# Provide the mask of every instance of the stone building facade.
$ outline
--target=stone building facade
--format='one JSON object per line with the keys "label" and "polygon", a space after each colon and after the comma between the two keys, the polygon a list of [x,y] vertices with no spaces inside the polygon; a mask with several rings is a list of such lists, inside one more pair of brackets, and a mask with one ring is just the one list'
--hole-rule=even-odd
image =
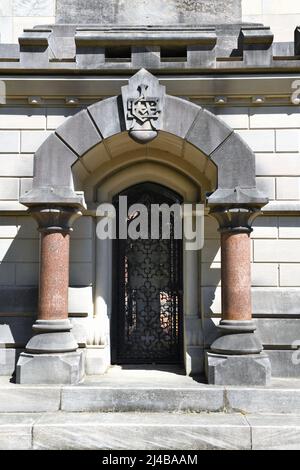
{"label": "stone building facade", "polygon": [[[275,38],[268,24],[262,25],[260,19],[273,20],[276,27],[282,6],[267,7],[270,2],[260,1],[254,15],[254,2],[238,2],[168,1],[159,16],[160,2],[143,2],[143,9],[133,9],[132,2],[90,2],[90,9],[84,7],[85,1],[46,2],[42,14],[52,21],[40,21],[36,11],[28,29],[18,35],[18,42],[6,32],[11,18],[16,24],[22,10],[26,18],[30,2],[15,1],[0,10],[6,20],[0,34],[10,39],[0,43],[0,74],[6,90],[0,108],[0,374],[15,375],[20,383],[77,383],[86,374],[104,374],[111,363],[113,343],[118,341],[112,333],[117,317],[115,302],[115,276],[119,266],[112,241],[99,240],[96,235],[97,206],[131,187],[145,183],[156,183],[179,195],[184,202],[205,204],[205,240],[203,250],[182,253],[182,307],[179,313],[182,323],[181,362],[187,374],[206,374],[209,383],[236,384],[267,384],[272,377],[299,377],[300,371],[296,356],[300,341],[300,223],[300,90],[299,68],[300,30],[291,24],[293,38]],[[147,119],[157,136],[143,144],[129,134],[133,124],[127,120],[127,99],[139,99],[139,85],[148,86],[146,99],[157,98],[160,104],[158,120]],[[67,257],[70,233],[70,263]]]}

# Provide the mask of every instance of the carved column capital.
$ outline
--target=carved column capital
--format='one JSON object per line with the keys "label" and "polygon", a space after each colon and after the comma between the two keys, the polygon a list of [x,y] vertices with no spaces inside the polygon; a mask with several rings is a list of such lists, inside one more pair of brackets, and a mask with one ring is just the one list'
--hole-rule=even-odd
{"label": "carved column capital", "polygon": [[252,228],[252,224],[255,218],[259,215],[260,211],[257,207],[229,207],[217,206],[210,210],[209,215],[213,216],[217,220],[219,224],[219,231],[222,233],[228,232],[247,233],[251,233],[253,229]]}
{"label": "carved column capital", "polygon": [[82,213],[78,207],[68,206],[55,206],[55,207],[44,205],[37,205],[30,208],[28,212],[38,223],[38,230],[41,232],[51,233],[58,232],[69,234],[72,230],[72,226],[76,219],[80,217]]}

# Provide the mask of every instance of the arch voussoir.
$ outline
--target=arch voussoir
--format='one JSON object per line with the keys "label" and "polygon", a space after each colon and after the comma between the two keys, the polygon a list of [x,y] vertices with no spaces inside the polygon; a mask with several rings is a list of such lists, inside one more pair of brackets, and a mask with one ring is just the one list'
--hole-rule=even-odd
{"label": "arch voussoir", "polygon": [[[217,167],[218,177],[218,184],[215,192],[207,198],[208,205],[223,204],[247,204],[259,206],[264,205],[268,200],[256,190],[255,169],[255,157],[253,152],[249,147],[234,130],[212,113],[189,101],[177,97],[166,95],[158,80],[146,71],[142,70],[134,76],[134,84],[148,82],[152,93],[157,89],[157,95],[161,97],[154,101],[158,107],[156,115],[160,117],[156,128],[155,116],[152,124],[151,139],[155,138],[159,132],[166,132],[192,145],[208,158],[212,160]],[[59,203],[59,194],[67,194],[78,200],[74,187],[72,171],[72,165],[98,145],[118,134],[128,132],[130,136],[140,144],[145,143],[147,139],[143,141],[138,139],[146,133],[142,115],[138,130],[131,134],[133,123],[129,119],[131,102],[132,84],[130,78],[128,86],[122,88],[122,95],[103,100],[91,105],[70,118],[56,129],[55,133],[46,140],[36,153],[35,158],[35,173],[32,190],[21,198],[20,202],[26,205],[38,204],[47,200],[46,194],[49,194],[49,203],[54,200],[50,192],[44,189],[53,187]],[[62,204],[66,198],[61,197]]]}
{"label": "arch voussoir", "polygon": [[54,132],[73,150],[73,152],[79,157],[81,157],[91,149],[102,141],[102,137],[95,126],[90,116],[86,110],[82,110],[64,123]]}

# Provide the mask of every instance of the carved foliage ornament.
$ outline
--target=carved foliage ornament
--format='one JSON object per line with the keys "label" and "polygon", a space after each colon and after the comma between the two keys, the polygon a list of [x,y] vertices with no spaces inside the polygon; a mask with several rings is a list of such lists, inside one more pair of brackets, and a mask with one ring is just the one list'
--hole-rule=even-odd
{"label": "carved foliage ornament", "polygon": [[122,93],[123,105],[126,127],[132,139],[141,144],[149,142],[158,135],[158,131],[161,127],[162,117],[164,105],[165,87],[159,84],[159,80],[144,69],[142,69],[130,79],[127,86],[122,87]]}

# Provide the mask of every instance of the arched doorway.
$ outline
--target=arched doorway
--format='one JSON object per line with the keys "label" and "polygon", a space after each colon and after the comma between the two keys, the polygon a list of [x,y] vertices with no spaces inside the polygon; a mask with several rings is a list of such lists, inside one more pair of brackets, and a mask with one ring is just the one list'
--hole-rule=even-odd
{"label": "arched doorway", "polygon": [[[111,339],[113,363],[124,364],[152,363],[157,364],[183,363],[183,284],[182,255],[182,240],[175,231],[176,215],[174,211],[170,211],[168,220],[163,220],[161,212],[155,221],[151,215],[151,206],[163,204],[170,208],[174,203],[179,205],[183,202],[181,196],[169,189],[156,183],[146,182],[131,187],[115,196],[113,201],[118,211],[118,221],[120,196],[126,196],[128,208],[134,204],[143,204],[147,211],[148,237],[135,239],[129,237],[125,239],[117,238],[114,243],[113,252],[115,271],[113,283],[113,300]],[[157,238],[151,238],[150,234],[156,221],[159,221]],[[139,215],[136,211],[129,214],[127,221],[128,226]],[[168,233],[163,233],[167,223]]]}
{"label": "arched doorway", "polygon": [[[243,292],[243,296],[234,296],[239,312],[234,318],[226,316],[227,308],[222,309],[225,325],[221,324],[222,336],[214,351],[218,353],[238,350],[238,354],[247,354],[252,351],[253,325],[251,320],[249,236],[251,223],[267,200],[256,188],[254,154],[240,136],[211,113],[188,101],[167,95],[157,78],[142,69],[129,80],[129,85],[122,88],[122,94],[95,103],[68,120],[49,136],[35,154],[35,169],[32,189],[19,200],[28,207],[31,215],[37,220],[41,234],[40,260],[46,270],[40,280],[40,292],[47,292],[47,320],[41,307],[34,329],[43,332],[34,336],[26,346],[26,351],[65,353],[75,350],[77,345],[71,332],[71,325],[68,316],[68,284],[69,238],[73,223],[83,210],[93,210],[95,203],[111,201],[113,196],[131,185],[147,181],[155,181],[181,193],[185,202],[205,202],[211,214],[219,222],[224,254],[231,234],[240,250],[232,252],[226,268],[239,272],[239,265],[248,277],[239,287]],[[184,361],[187,374],[202,370],[205,344],[201,335],[201,319],[199,315],[201,298],[197,281],[197,253],[185,250],[183,267],[184,277]],[[95,342],[106,369],[110,363],[109,331],[110,327],[112,271],[117,268],[111,261],[111,243],[96,239],[95,293],[95,319],[101,323],[101,333],[95,334]],[[52,274],[56,272],[55,259],[50,264],[47,252],[56,239],[63,242],[56,261],[63,265],[64,283],[59,282],[60,277]],[[238,349],[241,329],[235,326],[237,320],[245,320],[243,298],[247,298],[247,317],[250,322],[242,324],[249,342]],[[78,375],[74,380],[79,381],[82,373],[82,353],[74,352]],[[25,383],[20,370],[26,370],[28,359],[27,352],[18,363],[19,381]],[[223,274],[222,289],[229,301],[236,290],[230,288]],[[55,308],[56,291],[61,291],[59,317]],[[196,195],[185,190],[185,182],[200,189]],[[47,291],[45,280],[51,279],[51,292]],[[41,355],[32,360],[39,367]],[[261,345],[255,344],[254,351],[259,353]],[[233,334],[227,335],[229,324]],[[142,89],[147,91],[147,97],[141,94]],[[212,374],[216,365],[213,361],[211,367]],[[61,356],[55,358],[60,365]],[[213,353],[211,361],[216,359]]]}

